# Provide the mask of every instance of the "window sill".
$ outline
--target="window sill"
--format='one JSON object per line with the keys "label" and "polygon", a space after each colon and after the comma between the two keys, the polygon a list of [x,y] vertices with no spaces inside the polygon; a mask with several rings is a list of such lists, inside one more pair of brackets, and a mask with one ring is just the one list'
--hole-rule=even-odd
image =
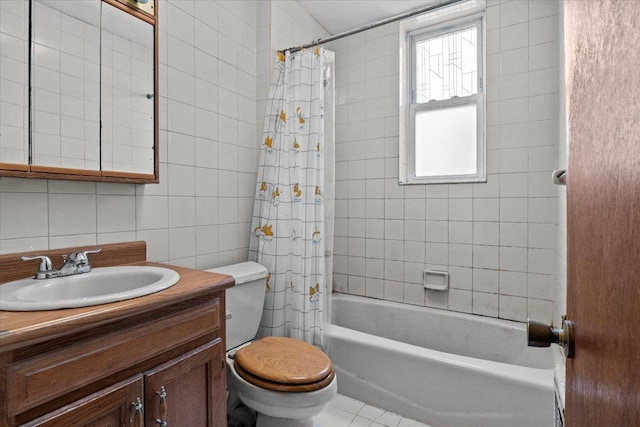
{"label": "window sill", "polygon": [[439,178],[421,179],[403,180],[399,181],[399,185],[414,185],[419,184],[423,185],[436,184],[453,184],[476,183],[486,183],[488,178],[484,177],[445,177]]}

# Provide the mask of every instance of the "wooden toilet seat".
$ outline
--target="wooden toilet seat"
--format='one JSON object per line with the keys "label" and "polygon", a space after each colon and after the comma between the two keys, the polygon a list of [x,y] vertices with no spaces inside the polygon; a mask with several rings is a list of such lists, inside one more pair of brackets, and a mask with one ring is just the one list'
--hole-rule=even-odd
{"label": "wooden toilet seat", "polygon": [[286,392],[304,392],[318,390],[329,385],[335,376],[335,372],[328,356],[319,349],[310,344],[294,339],[282,337],[265,337],[237,351],[235,355],[234,367],[239,375],[248,382],[265,389]]}

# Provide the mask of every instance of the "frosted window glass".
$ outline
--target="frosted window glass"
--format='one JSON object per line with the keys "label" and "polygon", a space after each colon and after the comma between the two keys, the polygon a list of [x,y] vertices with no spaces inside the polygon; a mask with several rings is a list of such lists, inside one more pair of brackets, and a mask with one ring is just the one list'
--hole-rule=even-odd
{"label": "frosted window glass", "polygon": [[423,103],[432,100],[439,100],[448,99],[454,96],[468,96],[478,92],[478,47],[477,26],[467,29],[424,40],[416,41],[415,47],[416,63],[416,103]]}
{"label": "frosted window glass", "polygon": [[476,104],[466,104],[466,105],[443,108],[439,109],[418,111],[415,115],[415,172],[417,177],[426,176],[444,176],[477,174],[477,149]]}

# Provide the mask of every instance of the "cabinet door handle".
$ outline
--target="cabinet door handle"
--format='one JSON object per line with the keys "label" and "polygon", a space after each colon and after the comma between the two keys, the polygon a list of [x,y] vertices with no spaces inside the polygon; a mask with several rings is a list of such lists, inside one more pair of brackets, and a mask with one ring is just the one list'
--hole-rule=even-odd
{"label": "cabinet door handle", "polygon": [[160,400],[159,407],[159,414],[160,418],[156,419],[156,423],[161,427],[167,427],[166,414],[167,416],[167,394],[166,390],[163,385],[160,390],[155,393],[158,395]]}
{"label": "cabinet door handle", "polygon": [[143,405],[139,397],[137,397],[135,402],[132,402],[131,405],[132,408],[134,413],[133,414],[132,419],[130,419],[130,423],[132,420],[133,422],[134,427],[143,427]]}

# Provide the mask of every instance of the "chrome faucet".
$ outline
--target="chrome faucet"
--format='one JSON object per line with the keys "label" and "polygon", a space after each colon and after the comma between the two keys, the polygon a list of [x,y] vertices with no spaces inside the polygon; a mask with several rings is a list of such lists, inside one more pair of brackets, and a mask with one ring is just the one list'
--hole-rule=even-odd
{"label": "chrome faucet", "polygon": [[38,256],[28,257],[24,256],[20,258],[24,261],[28,261],[37,259],[41,259],[37,270],[35,276],[36,279],[46,279],[54,277],[58,277],[57,276],[58,269],[53,268],[51,260],[48,256]]}
{"label": "chrome faucet", "polygon": [[45,279],[68,276],[78,274],[87,273],[91,271],[91,266],[88,260],[87,254],[98,253],[101,251],[101,247],[95,250],[73,252],[69,256],[63,255],[64,265],[59,269],[55,269],[49,257],[45,256],[22,257],[23,262],[36,259],[41,259],[35,275],[35,279]]}

